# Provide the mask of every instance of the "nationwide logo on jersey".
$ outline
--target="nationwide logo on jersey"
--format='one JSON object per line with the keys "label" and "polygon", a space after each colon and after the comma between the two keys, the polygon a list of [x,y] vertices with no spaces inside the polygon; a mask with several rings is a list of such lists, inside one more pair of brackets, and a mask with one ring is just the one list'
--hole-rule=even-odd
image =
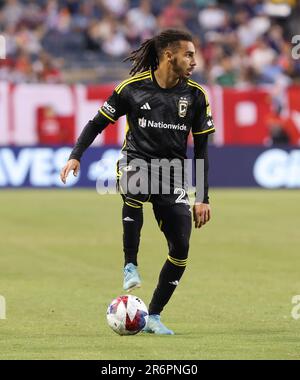
{"label": "nationwide logo on jersey", "polygon": [[151,120],[149,120],[143,117],[144,118],[138,118],[138,125],[143,128],[149,127],[150,128],[166,129],[173,130],[187,131],[187,126],[184,124],[171,124],[162,122],[158,122]]}
{"label": "nationwide logo on jersey", "polygon": [[147,120],[144,118],[139,118],[138,121],[140,127],[145,128],[146,128],[147,124]]}
{"label": "nationwide logo on jersey", "polygon": [[178,113],[179,117],[185,117],[187,113],[188,106],[188,102],[186,98],[182,97],[181,97],[178,104]]}

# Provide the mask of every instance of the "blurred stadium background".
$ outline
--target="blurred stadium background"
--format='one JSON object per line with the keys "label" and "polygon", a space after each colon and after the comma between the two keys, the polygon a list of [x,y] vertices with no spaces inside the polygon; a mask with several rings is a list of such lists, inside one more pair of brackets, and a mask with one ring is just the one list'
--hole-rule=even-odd
{"label": "blurred stadium background", "polygon": [[[7,321],[0,321],[1,345],[0,358],[190,359],[205,358],[300,358],[299,323],[291,317],[292,297],[300,292],[299,270],[300,138],[300,48],[292,43],[293,36],[300,35],[300,1],[236,0],[231,1],[201,0],[64,0],[8,0],[0,1],[0,36],[5,37],[6,55],[0,63],[0,292],[7,299]],[[118,83],[128,76],[129,66],[121,61],[145,39],[165,28],[185,28],[194,33],[198,65],[193,76],[208,92],[217,131],[210,141],[210,177],[213,220],[200,234],[193,233],[191,244],[191,265],[165,315],[169,326],[179,332],[169,345],[168,340],[137,336],[134,343],[114,338],[105,323],[106,305],[120,292],[122,259],[120,210],[121,200],[115,196],[98,197],[95,190],[96,178],[115,178],[114,165],[124,138],[124,119],[107,128],[83,157],[80,176],[68,180],[68,188],[92,188],[61,192],[54,189],[63,187],[58,176],[79,133]],[[165,243],[155,224],[149,208],[145,207],[145,223],[140,262],[145,285],[138,294],[148,303],[165,255],[160,251]]]}
{"label": "blurred stadium background", "polygon": [[[89,0],[83,1],[69,0],[61,1],[53,0],[27,1],[11,0],[0,2],[0,32],[6,42],[6,59],[0,59],[0,145],[11,149],[0,150],[0,187],[35,186],[39,187],[60,186],[51,174],[59,168],[70,150],[56,148],[63,146],[72,146],[83,127],[110,94],[116,84],[128,76],[129,66],[121,61],[145,39],[165,28],[186,28],[194,34],[197,51],[197,67],[193,78],[207,88],[217,129],[212,141],[212,160],[215,164],[211,180],[212,186],[300,187],[299,157],[300,131],[300,61],[297,46],[292,44],[292,37],[300,34],[300,1],[235,0],[230,2],[210,0],[163,0],[159,1],[137,0]],[[107,150],[107,146],[119,148],[124,138],[124,118],[112,128],[108,128],[93,145],[102,147],[94,156],[86,155],[87,175],[78,179],[77,186],[94,186],[95,179],[104,169],[91,164],[96,156],[114,160],[117,153],[114,149]],[[19,159],[29,162],[19,178],[11,178],[6,169],[17,163]],[[36,160],[45,163],[40,165],[40,175],[32,173],[32,165]],[[230,167],[232,162],[238,162],[235,173],[224,173],[223,167]],[[53,150],[20,149],[16,147],[53,146]],[[292,55],[293,47],[297,56]]]}

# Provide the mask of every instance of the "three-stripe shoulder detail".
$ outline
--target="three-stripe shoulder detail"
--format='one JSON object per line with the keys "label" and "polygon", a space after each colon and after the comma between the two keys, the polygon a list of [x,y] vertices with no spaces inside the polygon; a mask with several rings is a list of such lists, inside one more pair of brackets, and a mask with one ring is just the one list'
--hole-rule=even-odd
{"label": "three-stripe shoulder detail", "polygon": [[129,84],[134,82],[139,81],[146,79],[152,79],[152,74],[150,70],[139,74],[138,74],[130,78],[125,80],[118,85],[115,89],[115,93],[116,91],[118,94]]}
{"label": "three-stripe shoulder detail", "polygon": [[197,88],[203,93],[205,97],[207,96],[206,92],[203,87],[202,87],[196,82],[190,79],[187,81],[188,85],[189,85],[193,87]]}
{"label": "three-stripe shoulder detail", "polygon": [[205,98],[206,106],[206,111],[207,115],[211,114],[211,110],[209,104],[207,93],[204,89],[203,87],[202,87],[196,82],[189,79],[187,82],[188,84],[189,85],[198,89],[201,91]]}

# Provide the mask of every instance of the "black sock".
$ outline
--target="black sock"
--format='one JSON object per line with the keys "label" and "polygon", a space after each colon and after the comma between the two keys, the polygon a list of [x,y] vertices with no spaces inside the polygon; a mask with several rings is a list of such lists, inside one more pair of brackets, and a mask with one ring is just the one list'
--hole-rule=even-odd
{"label": "black sock", "polygon": [[143,207],[138,208],[132,207],[124,203],[122,212],[123,232],[123,245],[125,264],[132,263],[137,266],[137,257],[140,239],[140,233],[143,223]]}
{"label": "black sock", "polygon": [[151,302],[149,306],[149,314],[160,314],[166,304],[167,304],[184,272],[186,266],[179,266],[175,265],[168,260],[167,260],[164,265],[160,273],[159,280],[158,284],[154,292]]}

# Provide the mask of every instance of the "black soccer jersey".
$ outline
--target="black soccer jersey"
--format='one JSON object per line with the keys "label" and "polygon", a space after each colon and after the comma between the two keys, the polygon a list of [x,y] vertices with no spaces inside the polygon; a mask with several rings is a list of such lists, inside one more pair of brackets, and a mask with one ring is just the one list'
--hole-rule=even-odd
{"label": "black soccer jersey", "polygon": [[215,131],[209,104],[205,91],[200,85],[190,79],[181,81],[173,88],[164,89],[159,86],[152,71],[146,71],[122,82],[115,89],[112,95],[98,111],[110,122],[114,123],[121,115],[126,115],[127,123],[125,142],[122,149],[130,156],[144,158],[178,158],[182,159],[186,158],[187,139],[191,130],[194,135],[208,134]]}

